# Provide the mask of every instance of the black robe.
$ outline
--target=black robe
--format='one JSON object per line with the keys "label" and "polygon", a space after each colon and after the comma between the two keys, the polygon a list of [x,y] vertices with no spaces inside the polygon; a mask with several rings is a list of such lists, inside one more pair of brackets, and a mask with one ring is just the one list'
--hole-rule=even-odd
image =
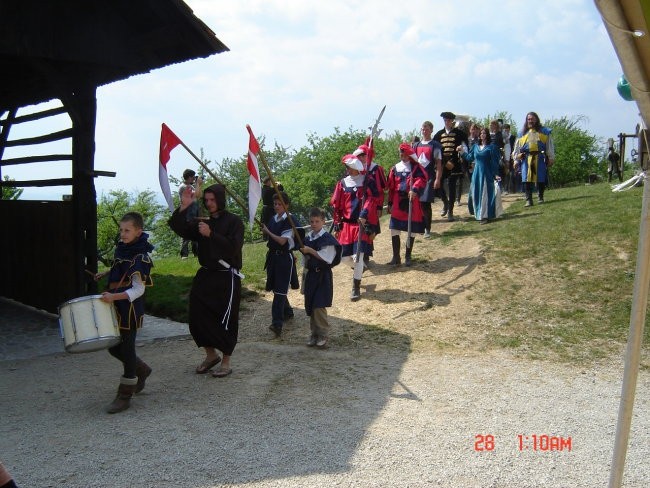
{"label": "black robe", "polygon": [[[241,294],[241,280],[237,273],[242,267],[242,250],[244,238],[244,225],[239,217],[224,210],[209,219],[208,223],[212,231],[210,237],[203,237],[198,230],[198,221],[187,222],[185,213],[176,209],[169,220],[170,228],[180,236],[198,242],[198,259],[201,267],[195,275],[190,293],[189,306],[189,329],[197,347],[214,347],[226,355],[231,355],[237,343],[239,310]],[[219,259],[230,265],[230,269],[221,264]]]}

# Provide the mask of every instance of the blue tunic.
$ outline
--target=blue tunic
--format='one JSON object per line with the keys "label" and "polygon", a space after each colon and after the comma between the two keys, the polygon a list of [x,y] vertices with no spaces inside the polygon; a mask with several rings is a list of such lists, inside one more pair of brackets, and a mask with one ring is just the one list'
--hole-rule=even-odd
{"label": "blue tunic", "polygon": [[[331,264],[315,257],[305,255],[305,267],[307,270],[304,280],[305,309],[308,316],[311,316],[312,312],[315,308],[332,307],[333,293],[333,277]],[[337,251],[337,255],[340,255],[341,250],[341,246],[335,238],[330,234],[326,232],[312,241],[309,233],[305,239],[305,245],[318,251],[327,246],[335,246]]]}
{"label": "blue tunic", "polygon": [[[289,288],[296,289],[299,287],[297,272],[295,265],[295,259],[287,242],[282,246],[270,238],[267,243],[268,250],[265,264],[265,268],[267,273],[266,287],[266,291],[272,291],[277,294],[287,295]],[[277,220],[275,214],[267,224],[267,228],[274,234],[280,236],[292,228],[288,218]]]}

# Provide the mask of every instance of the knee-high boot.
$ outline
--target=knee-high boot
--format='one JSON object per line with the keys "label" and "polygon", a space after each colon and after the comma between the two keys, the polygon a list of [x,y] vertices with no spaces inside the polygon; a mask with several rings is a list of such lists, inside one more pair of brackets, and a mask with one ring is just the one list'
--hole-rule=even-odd
{"label": "knee-high boot", "polygon": [[117,413],[125,410],[129,408],[131,399],[137,388],[138,378],[126,378],[122,375],[116,397],[107,409],[107,413]]}
{"label": "knee-high boot", "polygon": [[387,264],[392,265],[397,265],[401,264],[400,249],[400,236],[395,234],[392,238],[392,249],[393,253],[392,260]]}
{"label": "knee-high boot", "polygon": [[407,266],[411,266],[411,255],[414,242],[415,238],[410,236],[409,240],[409,244],[406,249],[405,258],[405,265]]}

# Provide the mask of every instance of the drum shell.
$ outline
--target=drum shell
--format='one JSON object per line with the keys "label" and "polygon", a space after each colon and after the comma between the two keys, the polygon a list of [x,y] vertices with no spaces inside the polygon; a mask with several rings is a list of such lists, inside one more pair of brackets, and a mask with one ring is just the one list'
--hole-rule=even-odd
{"label": "drum shell", "polygon": [[119,343],[121,339],[116,311],[113,305],[101,300],[101,295],[91,295],[70,300],[59,306],[59,323],[61,336],[64,342],[64,347],[67,352],[74,353],[92,352],[111,347]]}

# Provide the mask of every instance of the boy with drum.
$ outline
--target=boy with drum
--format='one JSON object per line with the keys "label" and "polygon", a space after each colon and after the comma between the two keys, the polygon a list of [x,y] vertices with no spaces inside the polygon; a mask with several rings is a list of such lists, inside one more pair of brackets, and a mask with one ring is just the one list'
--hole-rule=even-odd
{"label": "boy with drum", "polygon": [[116,397],[107,409],[107,413],[117,413],[129,408],[132,396],[144,389],[146,379],[151,373],[152,369],[136,355],[135,344],[137,331],[142,325],[144,313],[144,298],[145,286],[152,286],[150,271],[153,264],[149,254],[154,248],[148,241],[148,234],[143,231],[144,223],[141,214],[134,212],[128,212],[122,218],[119,224],[120,240],[117,245],[112,266],[108,272],[95,275],[96,281],[108,274],[108,290],[102,294],[102,301],[114,304],[117,313],[121,342],[109,349],[109,353],[123,363],[123,371]]}

